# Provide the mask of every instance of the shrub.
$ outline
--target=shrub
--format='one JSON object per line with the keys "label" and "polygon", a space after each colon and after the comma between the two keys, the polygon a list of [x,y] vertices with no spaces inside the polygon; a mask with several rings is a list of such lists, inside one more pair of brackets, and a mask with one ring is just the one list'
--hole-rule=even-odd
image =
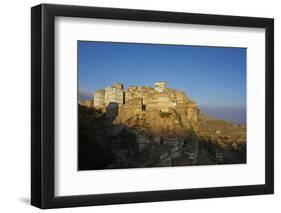
{"label": "shrub", "polygon": [[161,118],[165,118],[166,117],[167,118],[171,116],[171,113],[167,112],[160,112],[160,116]]}

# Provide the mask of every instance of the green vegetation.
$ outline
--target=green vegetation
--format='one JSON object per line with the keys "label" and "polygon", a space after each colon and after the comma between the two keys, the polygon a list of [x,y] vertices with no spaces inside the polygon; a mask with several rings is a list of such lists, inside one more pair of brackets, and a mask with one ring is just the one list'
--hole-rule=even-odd
{"label": "green vegetation", "polygon": [[161,112],[159,113],[161,118],[169,118],[170,117],[172,113],[166,112]]}

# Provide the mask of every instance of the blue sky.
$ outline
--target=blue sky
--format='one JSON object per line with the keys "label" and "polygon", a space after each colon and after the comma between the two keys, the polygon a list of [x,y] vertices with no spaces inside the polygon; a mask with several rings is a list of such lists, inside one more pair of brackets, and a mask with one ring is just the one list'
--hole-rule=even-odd
{"label": "blue sky", "polygon": [[246,48],[233,48],[179,45],[143,44],[81,41],[79,40],[78,48],[79,95],[81,99],[90,97],[95,90],[108,86],[115,82],[122,82],[126,88],[131,85],[140,85],[153,86],[154,81],[166,81],[168,87],[174,88],[186,92],[187,96],[198,103],[201,110],[217,117],[218,111],[223,111],[225,115],[221,119],[231,120],[237,123],[245,123],[246,115]]}

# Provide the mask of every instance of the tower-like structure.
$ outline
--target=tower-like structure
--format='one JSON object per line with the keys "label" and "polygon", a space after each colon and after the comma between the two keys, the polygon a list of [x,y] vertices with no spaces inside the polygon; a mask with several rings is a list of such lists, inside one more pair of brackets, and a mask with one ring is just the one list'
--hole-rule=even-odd
{"label": "tower-like structure", "polygon": [[163,92],[166,87],[166,82],[160,81],[156,82],[154,84],[154,89],[158,92]]}
{"label": "tower-like structure", "polygon": [[115,103],[119,105],[125,104],[124,103],[124,94],[123,85],[119,83],[116,83],[111,86],[105,88],[105,105],[107,106],[111,103]]}
{"label": "tower-like structure", "polygon": [[103,89],[99,89],[101,90],[97,90],[94,95],[94,107],[97,108],[103,109],[105,106],[105,90]]}

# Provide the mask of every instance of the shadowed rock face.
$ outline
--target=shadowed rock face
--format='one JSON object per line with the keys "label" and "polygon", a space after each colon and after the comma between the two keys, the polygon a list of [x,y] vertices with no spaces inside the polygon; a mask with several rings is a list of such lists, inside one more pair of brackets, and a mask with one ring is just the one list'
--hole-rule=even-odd
{"label": "shadowed rock face", "polygon": [[159,81],[154,88],[143,86],[131,86],[125,91],[122,84],[114,84],[106,89],[97,91],[95,94],[96,100],[92,100],[80,103],[79,118],[79,168],[83,170],[88,169],[129,168],[135,168],[167,166],[206,165],[237,163],[246,163],[246,126],[240,125],[225,121],[215,119],[202,114],[196,104],[187,97],[185,93],[171,88],[167,88],[165,83]]}
{"label": "shadowed rock face", "polygon": [[[174,110],[170,113],[162,113],[156,112],[140,113],[123,121],[124,124],[116,124],[117,120],[113,120],[107,118],[105,113],[100,110],[79,105],[79,170],[104,169],[133,168],[172,166],[205,165],[242,163],[246,163],[246,145],[245,140],[239,141],[240,134],[243,127],[222,121],[212,120],[203,116],[197,122],[200,128],[196,133],[192,128],[186,129],[180,122],[180,116]],[[226,137],[225,134],[232,133],[230,137]],[[221,131],[212,131],[220,127]]]}

